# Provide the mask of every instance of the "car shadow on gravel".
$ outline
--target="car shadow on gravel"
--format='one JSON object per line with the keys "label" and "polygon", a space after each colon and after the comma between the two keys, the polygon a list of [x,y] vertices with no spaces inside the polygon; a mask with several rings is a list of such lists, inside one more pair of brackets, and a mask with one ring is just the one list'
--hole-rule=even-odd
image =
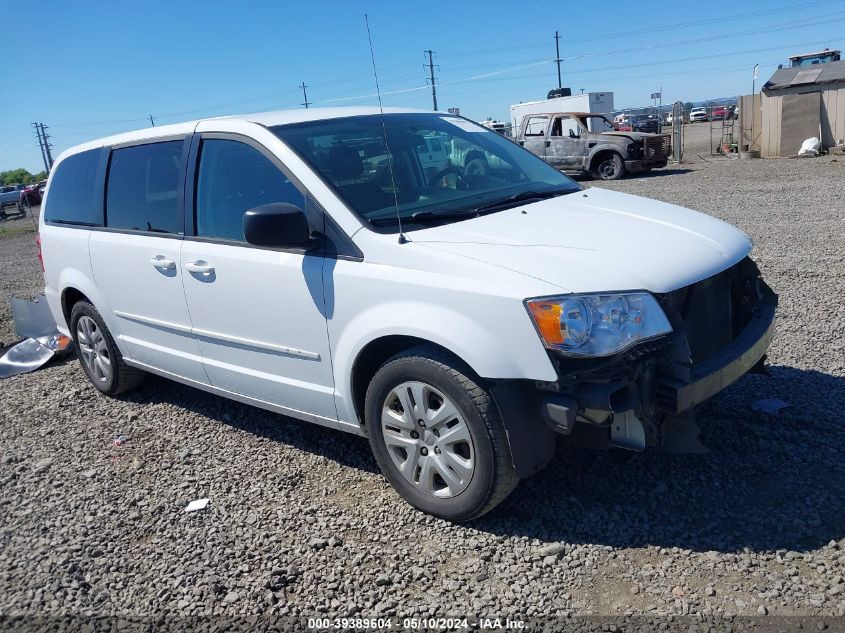
{"label": "car shadow on gravel", "polygon": [[153,375],[148,375],[142,388],[124,397],[125,400],[142,404],[168,403],[185,409],[236,429],[276,442],[292,446],[300,450],[325,457],[345,466],[371,473],[379,473],[378,467],[371,453],[367,439],[244,404],[166,379]]}
{"label": "car shadow on gravel", "polygon": [[[600,451],[569,447],[562,441],[552,462],[544,471],[524,481],[502,505],[472,524],[472,528],[502,536],[524,536],[546,542],[586,543],[619,547],[676,547],[698,551],[809,551],[845,536],[845,450],[845,378],[783,366],[770,368],[774,376],[748,375],[698,411],[695,419],[702,429],[701,441],[709,450],[706,454],[672,455],[650,450],[640,454],[617,450]],[[137,403],[170,403],[224,424],[369,473],[379,473],[366,439],[261,410],[151,375],[144,388],[125,399]],[[753,401],[765,398],[781,398],[792,405],[775,416],[751,411]]]}
{"label": "car shadow on gravel", "polygon": [[[707,454],[671,455],[650,450],[643,453],[628,453],[617,450],[597,451],[560,445],[555,458],[546,470],[525,481],[498,509],[474,523],[472,527],[498,535],[525,536],[547,542],[586,543],[619,547],[676,547],[698,551],[809,551],[845,537],[845,423],[845,378],[791,367],[773,367],[771,377],[748,375],[698,411],[696,417]],[[765,398],[780,398],[792,405],[775,416],[752,411],[752,402]]]}

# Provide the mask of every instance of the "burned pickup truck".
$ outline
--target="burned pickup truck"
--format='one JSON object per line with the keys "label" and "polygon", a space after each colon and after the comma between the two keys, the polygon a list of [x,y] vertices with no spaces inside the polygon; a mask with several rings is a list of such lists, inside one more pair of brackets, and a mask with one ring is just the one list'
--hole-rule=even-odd
{"label": "burned pickup truck", "polygon": [[599,114],[565,112],[561,113],[532,114],[524,117],[514,137],[515,141],[550,164],[565,172],[578,173],[590,172],[596,178],[606,180],[616,180],[628,173],[642,172],[666,166],[671,149],[669,135],[618,131],[607,118]]}

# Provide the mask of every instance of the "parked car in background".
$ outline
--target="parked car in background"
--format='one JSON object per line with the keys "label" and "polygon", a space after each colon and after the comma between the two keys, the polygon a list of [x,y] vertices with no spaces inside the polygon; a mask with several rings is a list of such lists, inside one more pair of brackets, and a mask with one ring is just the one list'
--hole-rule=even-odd
{"label": "parked car in background", "polygon": [[21,184],[17,184],[15,185],[7,185],[0,187],[0,211],[2,211],[8,207],[15,207],[19,212],[23,210],[22,203],[25,185]]}
{"label": "parked car in background", "polygon": [[[460,117],[435,112],[371,108],[332,108],[263,113],[163,126],[89,142],[64,152],[54,166],[39,223],[46,300],[61,332],[74,338],[81,367],[93,387],[110,397],[139,387],[147,371],[247,404],[367,438],[378,466],[398,493],[416,508],[448,520],[471,520],[503,502],[520,480],[541,470],[555,455],[556,437],[585,427],[606,445],[642,451],[690,428],[692,409],[753,369],[760,371],[773,334],[777,300],[749,256],[752,245],[745,233],[719,220],[675,205],[579,184],[499,134]],[[485,174],[468,174],[451,164],[429,177],[423,175],[420,150],[427,137],[473,145],[501,165]],[[618,133],[588,137],[578,116],[561,136],[637,154],[654,138]],[[390,170],[368,168],[366,158],[389,155]]]}
{"label": "parked car in background", "polygon": [[689,113],[689,121],[690,123],[706,121],[708,120],[708,115],[707,108],[703,107],[697,107],[691,109]]}
{"label": "parked car in background", "polygon": [[723,120],[728,117],[729,111],[726,106],[714,106],[710,112],[710,120],[713,121],[719,120]]}
{"label": "parked car in background", "polygon": [[658,115],[652,114],[645,114],[641,115],[635,115],[631,118],[633,131],[655,134],[659,132],[660,128],[660,120]]}
{"label": "parked car in background", "polygon": [[670,135],[659,135],[640,132],[622,131],[603,115],[583,113],[549,113],[525,116],[515,138],[516,142],[559,169],[572,173],[590,173],[598,179],[613,180],[623,177],[626,173],[640,172],[666,166],[670,152]]}
{"label": "parked car in background", "polygon": [[22,190],[21,197],[21,203],[30,206],[36,206],[41,203],[42,195],[39,190],[39,183],[31,183]]}

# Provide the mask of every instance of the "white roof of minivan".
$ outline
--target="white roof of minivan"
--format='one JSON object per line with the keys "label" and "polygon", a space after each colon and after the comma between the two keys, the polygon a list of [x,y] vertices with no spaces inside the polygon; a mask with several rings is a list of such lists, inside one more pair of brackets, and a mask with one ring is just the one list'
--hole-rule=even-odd
{"label": "white roof of minivan", "polygon": [[[92,140],[72,147],[62,153],[59,159],[71,154],[108,145],[116,145],[136,141],[176,135],[192,134],[199,122],[224,119],[238,119],[266,126],[271,126],[335,118],[379,114],[379,107],[366,106],[358,107],[313,108],[283,110],[208,118],[173,124],[146,128]],[[383,110],[385,114],[396,113],[431,113],[431,111],[415,109],[390,107]]]}

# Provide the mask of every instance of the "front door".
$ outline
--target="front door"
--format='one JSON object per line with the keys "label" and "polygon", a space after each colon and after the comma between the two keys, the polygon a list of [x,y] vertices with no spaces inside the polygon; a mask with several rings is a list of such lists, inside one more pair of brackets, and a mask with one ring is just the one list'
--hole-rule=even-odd
{"label": "front door", "polygon": [[183,153],[188,151],[184,139],[136,145],[114,149],[111,153],[106,188],[105,231],[91,231],[89,251],[95,280],[118,324],[116,335],[131,359],[148,366],[198,382],[207,384],[198,345],[193,334],[182,282],[184,271],[179,268],[183,229],[182,184],[184,180]]}
{"label": "front door", "polygon": [[204,135],[200,141],[193,198],[194,226],[193,236],[186,236],[179,263],[194,329],[211,385],[285,408],[306,412],[328,421],[337,420],[323,293],[322,271],[324,260],[322,255],[293,250],[274,250],[250,246],[243,238],[243,215],[249,208],[281,201],[305,209],[305,195],[286,175],[269,152],[248,140],[222,135]]}

